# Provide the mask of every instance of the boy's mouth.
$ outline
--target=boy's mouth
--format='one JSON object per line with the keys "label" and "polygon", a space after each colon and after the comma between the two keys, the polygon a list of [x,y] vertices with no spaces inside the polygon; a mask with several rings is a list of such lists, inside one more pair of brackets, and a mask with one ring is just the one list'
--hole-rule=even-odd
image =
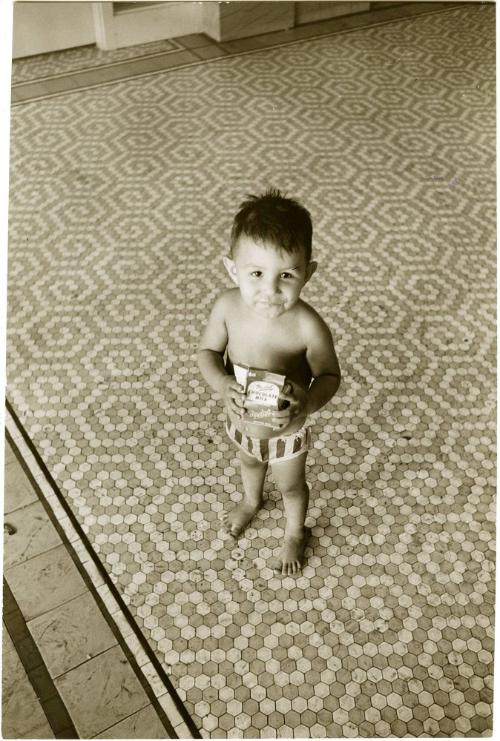
{"label": "boy's mouth", "polygon": [[257,310],[264,315],[267,315],[271,317],[274,317],[282,313],[284,309],[284,305],[282,303],[278,304],[277,303],[259,302],[257,305]]}

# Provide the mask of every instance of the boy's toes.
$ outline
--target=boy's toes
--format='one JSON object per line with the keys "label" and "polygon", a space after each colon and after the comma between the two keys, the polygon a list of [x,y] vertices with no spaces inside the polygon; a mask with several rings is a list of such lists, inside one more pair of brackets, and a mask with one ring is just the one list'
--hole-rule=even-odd
{"label": "boy's toes", "polygon": [[259,507],[242,502],[234,507],[228,514],[224,513],[222,517],[223,526],[227,533],[233,537],[236,538],[243,532],[257,511]]}
{"label": "boy's toes", "polygon": [[222,522],[224,531],[229,535],[236,538],[241,533],[241,528],[234,522],[230,518],[227,513],[224,513],[222,517]]}
{"label": "boy's toes", "polygon": [[252,518],[257,512],[260,505],[243,501],[236,505],[229,513],[222,516],[222,523],[226,532],[234,538],[237,538],[247,526]]}
{"label": "boy's toes", "polygon": [[304,527],[301,534],[297,536],[285,536],[279,564],[275,567],[275,571],[285,576],[294,576],[300,573],[302,566],[304,551],[311,533],[310,528]]}
{"label": "boy's toes", "polygon": [[242,528],[235,525],[230,526],[229,524],[226,528],[226,533],[231,536],[231,537],[236,538],[241,534],[242,530]]}
{"label": "boy's toes", "polygon": [[290,563],[282,563],[280,571],[282,575],[287,576],[293,576],[299,573],[302,565],[298,562],[292,562]]}

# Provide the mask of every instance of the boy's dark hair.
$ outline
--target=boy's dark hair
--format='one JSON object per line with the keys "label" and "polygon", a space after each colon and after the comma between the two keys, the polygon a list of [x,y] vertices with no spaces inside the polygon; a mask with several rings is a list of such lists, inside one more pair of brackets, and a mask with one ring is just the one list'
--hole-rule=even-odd
{"label": "boy's dark hair", "polygon": [[231,234],[230,247],[231,257],[240,236],[247,236],[259,242],[267,242],[288,253],[304,251],[307,263],[310,261],[312,249],[312,223],[309,211],[295,200],[283,196],[279,190],[271,188],[259,196],[251,195],[241,204],[238,212],[234,218]]}

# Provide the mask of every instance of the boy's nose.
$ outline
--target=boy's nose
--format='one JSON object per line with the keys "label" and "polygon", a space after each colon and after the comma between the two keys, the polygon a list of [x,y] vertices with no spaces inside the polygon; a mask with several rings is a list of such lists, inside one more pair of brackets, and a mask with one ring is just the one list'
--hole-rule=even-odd
{"label": "boy's nose", "polygon": [[271,296],[275,295],[279,291],[279,287],[278,280],[276,279],[269,279],[266,284],[265,289],[267,294]]}

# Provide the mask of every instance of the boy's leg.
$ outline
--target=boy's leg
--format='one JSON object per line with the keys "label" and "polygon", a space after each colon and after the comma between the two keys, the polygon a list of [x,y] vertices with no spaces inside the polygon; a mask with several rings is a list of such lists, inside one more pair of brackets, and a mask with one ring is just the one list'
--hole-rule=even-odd
{"label": "boy's leg", "polygon": [[272,462],[272,469],[276,484],[282,495],[286,522],[283,546],[281,554],[280,568],[282,575],[294,575],[300,570],[304,550],[309,532],[304,526],[309,500],[309,490],[305,478],[305,468],[307,452],[288,460]]}
{"label": "boy's leg", "polygon": [[242,532],[255,514],[262,507],[262,496],[263,486],[268,464],[246,454],[244,451],[240,450],[239,455],[241,470],[241,475],[244,492],[243,500],[231,510],[228,514],[224,516],[224,523],[227,531],[236,538]]}

